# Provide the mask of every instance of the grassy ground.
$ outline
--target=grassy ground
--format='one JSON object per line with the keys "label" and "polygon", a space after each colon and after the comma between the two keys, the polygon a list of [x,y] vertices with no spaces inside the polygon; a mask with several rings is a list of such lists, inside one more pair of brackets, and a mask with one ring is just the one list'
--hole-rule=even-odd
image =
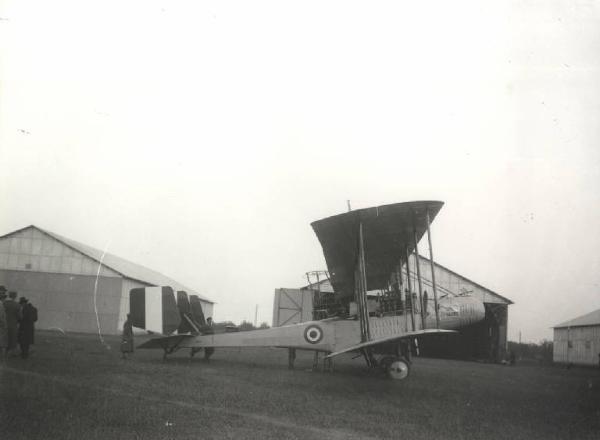
{"label": "grassy ground", "polygon": [[600,432],[600,371],[590,369],[526,366],[513,367],[444,360],[416,359],[409,379],[394,382],[365,370],[360,360],[342,359],[336,363],[336,373],[311,372],[312,354],[299,351],[296,371],[287,371],[287,351],[274,349],[218,350],[209,364],[197,357],[190,362],[187,352],[176,353],[165,363],[159,351],[137,351],[131,361],[121,361],[117,338],[107,339],[110,350],[100,344],[97,337],[86,335],[63,336],[39,331],[33,355],[29,360],[9,359],[0,367],[0,439],[197,439],[216,438],[255,439],[300,439],[311,438],[356,439],[379,438],[446,439],[597,439]]}

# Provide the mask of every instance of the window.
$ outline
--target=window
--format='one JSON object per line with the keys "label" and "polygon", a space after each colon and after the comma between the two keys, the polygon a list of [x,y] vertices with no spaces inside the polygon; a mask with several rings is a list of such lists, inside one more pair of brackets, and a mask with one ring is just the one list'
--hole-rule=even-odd
{"label": "window", "polygon": [[591,350],[591,341],[587,340],[585,342],[585,349],[589,350],[590,348]]}

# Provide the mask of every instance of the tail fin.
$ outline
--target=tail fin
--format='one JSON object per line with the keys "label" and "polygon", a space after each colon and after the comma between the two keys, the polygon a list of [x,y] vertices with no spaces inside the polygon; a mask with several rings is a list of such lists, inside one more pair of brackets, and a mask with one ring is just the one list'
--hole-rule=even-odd
{"label": "tail fin", "polygon": [[189,333],[198,334],[200,325],[194,320],[192,312],[192,308],[186,292],[184,291],[177,291],[177,306],[179,310],[181,322],[177,330],[178,335],[179,334]]}
{"label": "tail fin", "polygon": [[206,321],[201,304],[200,298],[196,295],[192,295],[189,297],[190,301],[191,311],[194,321],[198,323],[200,327],[206,326]]}
{"label": "tail fin", "polygon": [[173,289],[167,285],[160,287],[155,287],[135,288],[130,290],[130,312],[133,326],[156,333],[168,335],[174,332],[180,325],[181,320],[178,308],[176,303]]}

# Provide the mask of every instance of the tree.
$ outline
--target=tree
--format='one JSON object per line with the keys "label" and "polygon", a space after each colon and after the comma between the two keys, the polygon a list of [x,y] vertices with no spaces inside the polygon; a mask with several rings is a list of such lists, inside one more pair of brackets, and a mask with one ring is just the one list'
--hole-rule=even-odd
{"label": "tree", "polygon": [[255,328],[252,323],[245,320],[243,321],[242,321],[238,327],[240,331],[247,331],[254,330]]}

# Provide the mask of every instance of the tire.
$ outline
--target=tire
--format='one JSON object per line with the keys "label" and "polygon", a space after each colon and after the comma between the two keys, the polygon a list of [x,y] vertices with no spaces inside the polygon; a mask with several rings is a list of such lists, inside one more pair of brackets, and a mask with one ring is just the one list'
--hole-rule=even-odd
{"label": "tire", "polygon": [[408,361],[404,358],[400,357],[396,357],[386,366],[386,370],[388,377],[394,380],[402,380],[406,379],[409,375],[410,371],[410,365]]}

